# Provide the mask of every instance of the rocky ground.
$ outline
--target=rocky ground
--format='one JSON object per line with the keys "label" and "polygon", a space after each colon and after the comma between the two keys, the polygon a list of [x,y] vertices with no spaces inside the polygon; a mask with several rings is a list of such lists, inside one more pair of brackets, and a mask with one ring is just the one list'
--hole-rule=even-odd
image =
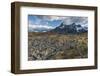
{"label": "rocky ground", "polygon": [[34,60],[48,60],[63,59],[70,59],[83,58],[87,58],[88,56],[87,57],[88,53],[88,48],[87,44],[88,46],[87,41],[88,43],[87,35],[86,33],[78,34],[73,34],[75,35],[71,34],[65,35],[60,34],[56,34],[40,33],[35,33],[29,32],[28,35],[28,59],[29,61]]}

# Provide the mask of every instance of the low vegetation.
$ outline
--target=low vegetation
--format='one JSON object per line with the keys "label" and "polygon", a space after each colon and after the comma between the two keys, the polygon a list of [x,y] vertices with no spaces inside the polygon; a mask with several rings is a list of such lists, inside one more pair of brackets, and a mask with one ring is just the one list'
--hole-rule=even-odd
{"label": "low vegetation", "polygon": [[28,35],[28,60],[48,60],[63,59],[72,59],[87,58],[88,56],[88,44],[87,33],[75,34],[70,34],[66,35],[54,33],[50,34],[52,33],[39,33],[29,32]]}

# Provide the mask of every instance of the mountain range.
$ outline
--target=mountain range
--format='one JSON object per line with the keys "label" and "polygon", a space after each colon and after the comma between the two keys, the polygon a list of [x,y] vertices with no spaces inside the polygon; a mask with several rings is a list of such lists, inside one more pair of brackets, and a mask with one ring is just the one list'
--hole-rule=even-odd
{"label": "mountain range", "polygon": [[88,27],[87,26],[83,26],[79,24],[73,23],[68,25],[63,22],[57,27],[55,28],[46,28],[42,27],[34,28],[35,29],[31,28],[30,27],[30,32],[48,32],[52,33],[65,34],[73,34],[84,33],[88,31]]}
{"label": "mountain range", "polygon": [[69,25],[67,25],[63,23],[61,23],[60,26],[59,26],[49,32],[53,32],[61,34],[71,34],[84,33],[88,31],[88,27],[84,26],[84,27],[79,24],[73,23]]}

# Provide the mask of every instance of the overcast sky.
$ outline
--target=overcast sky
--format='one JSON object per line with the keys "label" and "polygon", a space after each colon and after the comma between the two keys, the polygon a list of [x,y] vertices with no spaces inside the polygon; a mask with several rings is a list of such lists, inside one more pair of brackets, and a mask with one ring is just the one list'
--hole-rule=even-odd
{"label": "overcast sky", "polygon": [[83,26],[87,26],[88,24],[88,18],[87,17],[83,17],[71,16],[53,16],[47,15],[49,16],[43,15],[28,15],[28,22],[29,32],[31,28],[32,29],[55,29],[53,28],[58,27],[63,21],[66,25],[73,24],[71,23],[81,24]]}

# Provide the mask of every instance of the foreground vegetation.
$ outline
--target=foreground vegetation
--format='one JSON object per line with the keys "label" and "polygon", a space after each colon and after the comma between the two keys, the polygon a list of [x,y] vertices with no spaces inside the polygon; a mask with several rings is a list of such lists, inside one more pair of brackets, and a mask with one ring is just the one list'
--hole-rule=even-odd
{"label": "foreground vegetation", "polygon": [[88,53],[88,44],[87,33],[77,34],[70,34],[66,35],[53,33],[54,34],[48,33],[35,33],[29,32],[28,35],[28,60],[45,60],[60,59],[72,59],[87,58],[88,56],[87,57]]}

